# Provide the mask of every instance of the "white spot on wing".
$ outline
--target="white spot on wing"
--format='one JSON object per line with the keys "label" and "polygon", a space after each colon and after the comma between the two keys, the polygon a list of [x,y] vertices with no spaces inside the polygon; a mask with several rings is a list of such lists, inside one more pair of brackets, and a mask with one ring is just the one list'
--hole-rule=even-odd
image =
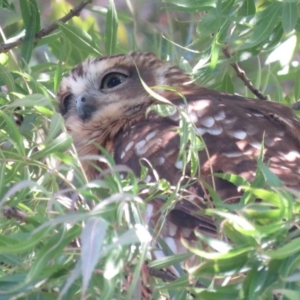
{"label": "white spot on wing", "polygon": [[260,150],[261,148],[261,143],[259,142],[250,142],[249,144],[253,147]]}
{"label": "white spot on wing", "polygon": [[165,160],[165,158],[163,157],[159,157],[157,158],[153,161],[154,165],[160,165],[164,164]]}
{"label": "white spot on wing", "polygon": [[143,147],[146,145],[146,141],[144,140],[142,140],[138,142],[135,146],[135,148],[137,155],[142,155],[146,153],[147,151],[147,147]]}
{"label": "white spot on wing", "polygon": [[199,122],[204,126],[207,127],[212,127],[214,125],[215,121],[213,117],[209,116],[207,117],[201,118]]}
{"label": "white spot on wing", "polygon": [[199,120],[198,119],[197,115],[193,112],[192,111],[189,115],[191,122],[195,123]]}
{"label": "white spot on wing", "polygon": [[218,121],[222,120],[226,118],[225,112],[223,111],[219,111],[221,112],[217,112],[219,113],[215,115],[214,118],[217,122]]}
{"label": "white spot on wing", "polygon": [[231,136],[241,140],[244,139],[246,139],[244,138],[248,135],[247,134],[245,131],[241,130],[237,130],[235,131],[228,131],[228,134],[232,135]]}
{"label": "white spot on wing", "polygon": [[126,152],[124,151],[123,150],[120,156],[121,160],[122,159],[125,157]]}
{"label": "white spot on wing", "polygon": [[218,135],[222,133],[223,129],[220,127],[214,127],[216,128],[211,128],[207,129],[207,132],[212,135]]}
{"label": "white spot on wing", "polygon": [[168,157],[175,153],[177,151],[175,150],[177,149],[173,148],[171,149],[167,152],[165,154],[166,157]]}
{"label": "white spot on wing", "polygon": [[264,117],[264,115],[260,113],[254,113],[251,115],[258,117]]}
{"label": "white spot on wing", "polygon": [[235,117],[229,117],[231,118],[226,118],[221,122],[224,124],[231,124],[235,122],[236,122],[237,118]]}
{"label": "white spot on wing", "polygon": [[239,157],[244,155],[244,153],[240,152],[230,152],[226,153],[227,152],[223,153],[224,155],[225,156],[229,158],[235,157]]}
{"label": "white spot on wing", "polygon": [[188,238],[189,238],[193,230],[188,228],[182,228],[181,231],[183,235],[183,237]]}
{"label": "white spot on wing", "polygon": [[177,161],[175,164],[175,166],[176,168],[181,170],[183,166],[183,162],[180,160],[181,161]]}
{"label": "white spot on wing", "polygon": [[205,134],[207,131],[207,129],[201,127],[197,127],[197,131],[196,134],[201,135]]}
{"label": "white spot on wing", "polygon": [[300,157],[300,155],[298,151],[291,151],[286,154],[282,153],[284,152],[280,152],[278,153],[289,161],[294,161],[295,159]]}
{"label": "white spot on wing", "polygon": [[175,236],[177,231],[177,226],[174,224],[170,222],[168,222],[168,232],[170,236]]}
{"label": "white spot on wing", "polygon": [[207,100],[200,100],[202,101],[197,101],[195,105],[194,104],[195,109],[200,110],[201,110],[207,107],[211,104],[211,101]]}
{"label": "white spot on wing", "polygon": [[135,143],[132,141],[130,141],[125,148],[126,153],[133,145]]}
{"label": "white spot on wing", "polygon": [[145,141],[148,141],[154,137],[157,133],[157,131],[153,131],[151,132],[147,135],[145,139],[147,140]]}

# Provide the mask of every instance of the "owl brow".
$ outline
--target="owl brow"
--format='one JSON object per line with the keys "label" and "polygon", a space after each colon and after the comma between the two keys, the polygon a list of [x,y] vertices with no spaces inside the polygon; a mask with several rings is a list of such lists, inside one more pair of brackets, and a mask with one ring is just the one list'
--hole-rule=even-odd
{"label": "owl brow", "polygon": [[115,55],[107,56],[103,56],[97,57],[93,59],[94,62],[98,62],[106,60],[111,60],[112,58],[125,57],[125,55],[123,54],[117,54]]}
{"label": "owl brow", "polygon": [[132,66],[131,66],[127,64],[122,63],[118,63],[117,65],[116,63],[117,67],[114,66],[106,69],[105,72],[102,73],[106,75],[113,72],[117,72],[122,73],[122,72],[127,73],[123,75],[130,76],[131,73],[132,75]]}

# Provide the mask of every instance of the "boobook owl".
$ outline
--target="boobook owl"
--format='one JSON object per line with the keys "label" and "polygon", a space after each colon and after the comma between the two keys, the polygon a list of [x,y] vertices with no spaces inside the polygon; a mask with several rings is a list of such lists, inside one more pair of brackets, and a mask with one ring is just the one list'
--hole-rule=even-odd
{"label": "boobook owl", "polygon": [[[251,182],[254,178],[257,168],[257,158],[262,154],[264,162],[282,181],[284,185],[293,189],[300,190],[300,121],[290,108],[281,104],[269,101],[261,101],[228,94],[204,88],[193,83],[189,75],[177,67],[162,61],[153,54],[134,52],[128,55],[121,54],[88,59],[71,70],[69,74],[63,78],[58,95],[61,112],[65,120],[66,128],[73,138],[79,157],[101,154],[99,144],[114,157],[116,163],[128,166],[136,175],[140,176],[142,159],[154,168],[158,177],[166,180],[173,186],[183,183],[182,193],[169,209],[161,231],[161,236],[166,239],[174,252],[182,252],[181,238],[195,240],[194,229],[196,228],[209,235],[217,235],[217,228],[212,219],[198,212],[210,200],[204,182],[212,186],[224,202],[231,203],[239,200],[241,193],[235,185],[219,177],[213,177],[213,173],[225,173],[236,174]],[[204,147],[196,151],[198,158],[198,170],[191,176],[191,164],[186,162],[179,154],[193,147],[190,139],[182,149],[183,136],[179,134],[179,129],[182,124],[182,115],[189,120],[188,131],[203,142]],[[156,198],[147,203],[147,218],[153,228],[159,221],[164,199]],[[97,179],[98,171],[89,161],[82,160],[83,166],[89,180]],[[162,103],[161,99],[169,100],[169,113],[163,117],[155,110],[148,109]],[[145,180],[152,183],[158,179],[150,170]],[[107,167],[99,162],[100,169]]]}

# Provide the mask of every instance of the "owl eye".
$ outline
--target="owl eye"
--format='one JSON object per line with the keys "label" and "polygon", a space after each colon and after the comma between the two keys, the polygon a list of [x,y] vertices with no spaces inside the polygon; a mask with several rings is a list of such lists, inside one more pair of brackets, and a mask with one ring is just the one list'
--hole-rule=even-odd
{"label": "owl eye", "polygon": [[62,101],[61,110],[63,115],[65,115],[69,110],[71,106],[72,96],[72,94],[68,94],[70,95],[65,96]]}
{"label": "owl eye", "polygon": [[127,75],[120,73],[114,72],[106,75],[103,79],[100,86],[100,89],[111,89],[119,85],[125,81],[128,77]]}

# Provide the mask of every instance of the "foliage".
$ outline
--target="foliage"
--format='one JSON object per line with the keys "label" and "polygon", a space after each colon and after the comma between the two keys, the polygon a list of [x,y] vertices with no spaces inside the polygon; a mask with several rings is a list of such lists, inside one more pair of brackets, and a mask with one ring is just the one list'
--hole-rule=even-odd
{"label": "foliage", "polygon": [[[87,182],[69,136],[65,131],[62,118],[58,112],[55,97],[62,75],[87,57],[135,50],[152,51],[162,58],[172,61],[192,74],[199,83],[219,90],[253,97],[231,67],[230,63],[239,62],[256,88],[273,99],[288,105],[298,100],[300,94],[299,47],[300,18],[298,1],[232,0],[167,0],[155,3],[138,1],[129,9],[124,9],[123,4],[116,8],[113,0],[108,1],[107,7],[102,7],[95,2],[88,6],[80,18],[75,17],[66,23],[58,22],[58,29],[38,40],[34,39],[36,33],[69,12],[73,6],[66,1],[12,0],[0,0],[0,42],[8,44],[23,36],[22,44],[7,52],[1,44],[0,65],[0,203],[3,214],[0,219],[0,299],[139,299],[151,291],[153,299],[260,299],[272,299],[273,294],[292,300],[300,299],[299,278],[300,240],[297,227],[299,215],[299,193],[285,189],[279,180],[258,159],[258,169],[255,181],[251,184],[234,175],[225,175],[226,179],[246,190],[239,205],[224,205],[214,191],[209,191],[216,207],[205,212],[215,217],[221,225],[220,231],[231,240],[215,240],[198,234],[200,240],[211,246],[212,253],[201,250],[200,242],[196,249],[190,249],[203,262],[184,273],[178,263],[186,259],[186,255],[173,255],[155,260],[150,260],[149,249],[151,237],[144,220],[145,208],[143,192],[150,189],[149,199],[157,194],[170,195],[176,189],[163,180],[147,185],[144,180],[147,169],[139,179],[126,169],[127,176],[122,179],[111,157],[105,155],[99,158],[107,162],[112,168],[97,181]],[[175,265],[181,277],[171,283],[152,277],[151,282],[144,261],[149,261],[149,266],[157,269]],[[233,56],[227,59],[221,50],[226,47]],[[254,202],[255,196],[262,199],[261,203]],[[199,287],[195,282],[201,282],[205,286]]]}

